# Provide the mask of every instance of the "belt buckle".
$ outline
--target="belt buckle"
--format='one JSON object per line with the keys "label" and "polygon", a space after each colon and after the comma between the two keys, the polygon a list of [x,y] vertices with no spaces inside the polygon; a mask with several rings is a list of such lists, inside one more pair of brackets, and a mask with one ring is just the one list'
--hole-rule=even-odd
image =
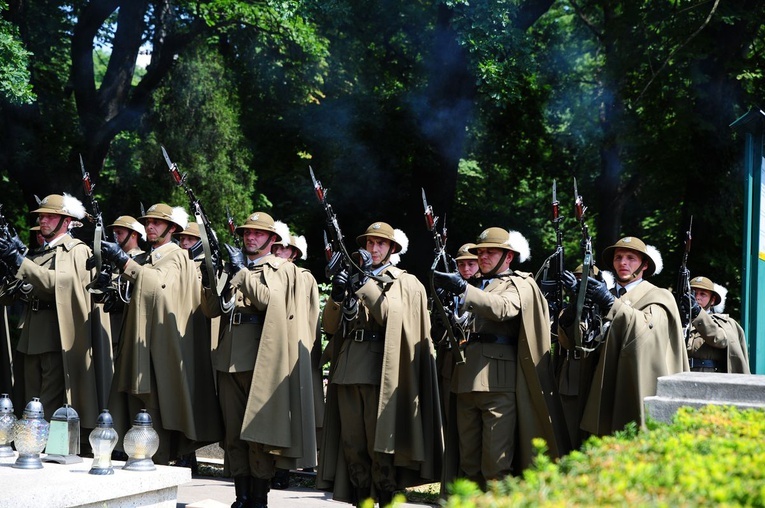
{"label": "belt buckle", "polygon": [[234,313],[232,317],[232,324],[235,325],[240,325],[241,323],[241,318],[242,314],[240,313]]}
{"label": "belt buckle", "polygon": [[352,332],[352,337],[355,342],[363,342],[364,338],[364,329],[357,329]]}
{"label": "belt buckle", "polygon": [[31,311],[35,312],[39,311],[39,301],[41,301],[37,298],[34,298],[30,300]]}

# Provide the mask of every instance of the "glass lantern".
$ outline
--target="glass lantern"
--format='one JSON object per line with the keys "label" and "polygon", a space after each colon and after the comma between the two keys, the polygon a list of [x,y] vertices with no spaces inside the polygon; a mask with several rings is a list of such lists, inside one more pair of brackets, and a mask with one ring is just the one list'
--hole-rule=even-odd
{"label": "glass lantern", "polygon": [[80,449],[80,419],[78,413],[69,404],[65,404],[54,412],[51,418],[47,443],[45,451],[46,455],[43,460],[50,462],[55,462],[63,464],[69,464],[81,462],[83,458],[79,457]]}
{"label": "glass lantern", "polygon": [[116,431],[113,427],[113,418],[107,409],[104,409],[98,417],[96,426],[89,436],[89,440],[94,456],[91,469],[89,470],[89,474],[102,475],[109,475],[114,474],[111,459],[112,452],[118,441],[118,435]]}
{"label": "glass lantern", "polygon": [[14,424],[14,440],[16,449],[19,455],[13,467],[21,469],[39,469],[43,467],[40,456],[46,444],[49,431],[49,424],[44,418],[43,406],[38,397],[34,397],[26,406],[21,419]]}
{"label": "glass lantern", "polygon": [[13,430],[17,419],[15,415],[12,402],[8,395],[4,393],[0,397],[0,458],[9,457],[14,457],[14,452],[11,446],[13,439]]}
{"label": "glass lantern", "polygon": [[138,471],[148,471],[156,469],[151,457],[156,453],[159,447],[159,437],[156,431],[153,429],[151,417],[146,409],[142,409],[136,416],[133,422],[133,426],[128,431],[124,437],[123,443],[124,451],[129,457],[122,469]]}

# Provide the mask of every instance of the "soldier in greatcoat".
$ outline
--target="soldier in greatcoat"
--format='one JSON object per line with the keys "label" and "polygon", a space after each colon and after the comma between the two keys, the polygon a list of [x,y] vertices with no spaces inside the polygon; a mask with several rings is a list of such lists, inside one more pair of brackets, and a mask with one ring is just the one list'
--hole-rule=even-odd
{"label": "soldier in greatcoat", "polygon": [[[234,478],[236,497],[233,507],[266,508],[271,481],[277,468],[294,469],[299,463],[308,468],[315,466],[316,446],[310,368],[310,348],[316,332],[309,326],[305,279],[295,265],[271,254],[271,248],[276,243],[286,244],[290,235],[287,227],[264,212],[255,212],[235,231],[243,237],[242,252],[229,246],[231,279],[218,307],[221,318],[221,333],[214,359],[218,382],[219,396],[225,427],[224,445],[224,471]],[[205,291],[205,298],[213,298],[211,291]],[[208,302],[204,309],[216,308]]]}
{"label": "soldier in greatcoat", "polygon": [[334,277],[331,297],[325,306],[322,323],[326,332],[333,335],[330,372],[317,482],[318,489],[333,490],[333,499],[358,503],[370,497],[377,498],[381,506],[389,504],[395,491],[410,486],[437,481],[440,475],[443,442],[434,352],[431,340],[426,290],[416,277],[395,266],[409,245],[404,233],[383,222],[374,222],[357,240],[363,273],[350,275],[343,268]]}
{"label": "soldier in greatcoat", "polygon": [[704,372],[717,372],[751,374],[744,331],[736,321],[724,312],[724,297],[728,291],[703,276],[696,276],[689,281],[692,294],[681,300],[681,307],[692,317],[688,334],[687,349],[691,371]]}
{"label": "soldier in greatcoat", "polygon": [[85,210],[81,202],[68,194],[51,194],[40,201],[39,207],[31,212],[37,216],[44,243],[42,247],[30,252],[26,258],[21,255],[19,244],[12,239],[0,239],[0,256],[15,273],[16,279],[24,283],[26,289],[11,293],[10,298],[25,298],[28,302],[17,349],[23,358],[24,390],[25,398],[39,397],[43,405],[46,419],[50,419],[54,411],[67,402],[79,413],[82,429],[94,428],[99,412],[104,408],[112,376],[112,365],[108,315],[102,314],[100,306],[94,305],[87,288],[94,274],[86,265],[93,252],[84,242],[69,235],[71,221],[85,217]]}
{"label": "soldier in greatcoat", "polygon": [[[667,290],[651,284],[646,278],[660,272],[663,265],[659,251],[636,237],[626,236],[605,249],[602,255],[602,267],[613,267],[616,284],[612,294],[605,282],[590,276],[586,286],[587,300],[596,304],[604,323],[601,335],[595,338],[600,350],[580,427],[588,433],[601,436],[621,430],[630,422],[645,423],[644,398],[655,395],[659,377],[689,370],[689,366],[679,311],[673,295]],[[565,338],[574,336],[570,331],[558,335],[562,345],[569,348],[574,346]],[[575,282],[569,289],[574,293],[579,289]],[[564,280],[576,280],[570,271]],[[581,326],[578,322],[570,326]]]}
{"label": "soldier in greatcoat", "polygon": [[[460,275],[435,272],[434,284],[459,297],[461,311],[470,313],[465,326],[468,341],[464,349],[465,364],[454,366],[450,390],[455,394],[453,418],[449,418],[449,425],[456,424],[456,432],[448,432],[457,442],[447,444],[447,462],[449,468],[445,471],[444,484],[458,477],[467,477],[485,488],[487,481],[500,479],[511,473],[518,474],[531,463],[534,455],[531,440],[536,437],[545,438],[551,455],[556,458],[567,451],[567,436],[559,419],[561,409],[555,393],[553,373],[551,369],[549,314],[548,306],[532,274],[511,270],[510,265],[517,258],[523,263],[530,255],[528,243],[520,233],[494,227],[482,231],[470,252],[476,255],[481,273],[481,285],[476,287],[467,283]],[[448,456],[457,450],[459,454],[458,462]]]}
{"label": "soldier in greatcoat", "polygon": [[208,348],[201,359],[195,344],[199,333],[195,328],[194,312],[200,306],[201,286],[197,268],[186,251],[171,241],[173,232],[186,227],[188,216],[184,209],[159,203],[152,206],[138,220],[144,225],[150,248],[144,264],[140,264],[126,254],[116,243],[102,242],[102,257],[113,263],[133,286],[132,295],[126,311],[122,337],[115,363],[115,376],[110,395],[109,407],[119,434],[124,435],[139,409],[147,409],[160,438],[160,448],[153,458],[156,463],[166,464],[207,444],[217,442],[223,434],[214,391],[214,384]]}

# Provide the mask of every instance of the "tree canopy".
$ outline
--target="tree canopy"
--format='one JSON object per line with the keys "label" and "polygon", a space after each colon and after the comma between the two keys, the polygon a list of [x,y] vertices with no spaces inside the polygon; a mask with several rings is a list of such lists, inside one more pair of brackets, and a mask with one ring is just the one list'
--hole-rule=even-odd
{"label": "tree canopy", "polygon": [[552,182],[557,181],[568,269],[578,265],[581,254],[579,226],[574,216],[573,178],[587,208],[585,216],[599,253],[622,235],[637,235],[663,252],[666,270],[654,280],[671,287],[681,259],[682,239],[693,215],[692,273],[704,274],[730,289],[729,311],[736,312],[740,282],[743,199],[742,144],[728,125],[756,104],[763,92],[763,4],[754,0],[615,1],[605,0],[446,0],[399,3],[339,0],[238,1],[100,0],[65,2],[49,0],[0,0],[0,166],[3,211],[22,232],[30,224],[27,212],[37,196],[65,192],[81,197],[79,154],[94,179],[107,221],[160,201],[184,206],[185,196],[170,180],[159,146],[165,145],[224,237],[226,206],[240,222],[253,210],[266,210],[309,239],[309,266],[320,274],[324,218],[313,196],[307,167],[311,165],[327,189],[349,240],[377,219],[406,231],[412,246],[401,265],[421,276],[432,263],[432,246],[422,220],[421,188],[448,229],[450,251],[492,225],[520,231],[531,241],[532,259],[517,268],[534,273],[555,244],[550,208]]}

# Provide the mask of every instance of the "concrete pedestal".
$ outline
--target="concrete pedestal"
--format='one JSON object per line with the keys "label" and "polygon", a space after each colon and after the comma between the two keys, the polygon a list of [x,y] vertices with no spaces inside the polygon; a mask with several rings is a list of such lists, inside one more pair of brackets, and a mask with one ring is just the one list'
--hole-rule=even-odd
{"label": "concrete pedestal", "polygon": [[647,415],[658,421],[669,423],[679,407],[684,406],[699,407],[712,404],[716,405],[735,406],[741,409],[750,408],[756,408],[765,410],[765,376],[757,375],[690,372],[686,372],[658,378],[657,395],[652,397],[646,397],[644,401]]}
{"label": "concrete pedestal", "polygon": [[164,508],[176,508],[178,486],[191,481],[191,472],[189,468],[159,466],[153,471],[142,472],[121,470],[125,462],[113,461],[114,475],[92,475],[87,472],[91,469],[92,459],[85,458],[82,462],[70,465],[43,462],[43,468],[27,470],[12,468],[17,457],[0,458],[0,484],[3,490],[0,505],[17,508],[34,507],[59,508],[77,507],[92,508],[107,506],[111,508],[141,507]]}

